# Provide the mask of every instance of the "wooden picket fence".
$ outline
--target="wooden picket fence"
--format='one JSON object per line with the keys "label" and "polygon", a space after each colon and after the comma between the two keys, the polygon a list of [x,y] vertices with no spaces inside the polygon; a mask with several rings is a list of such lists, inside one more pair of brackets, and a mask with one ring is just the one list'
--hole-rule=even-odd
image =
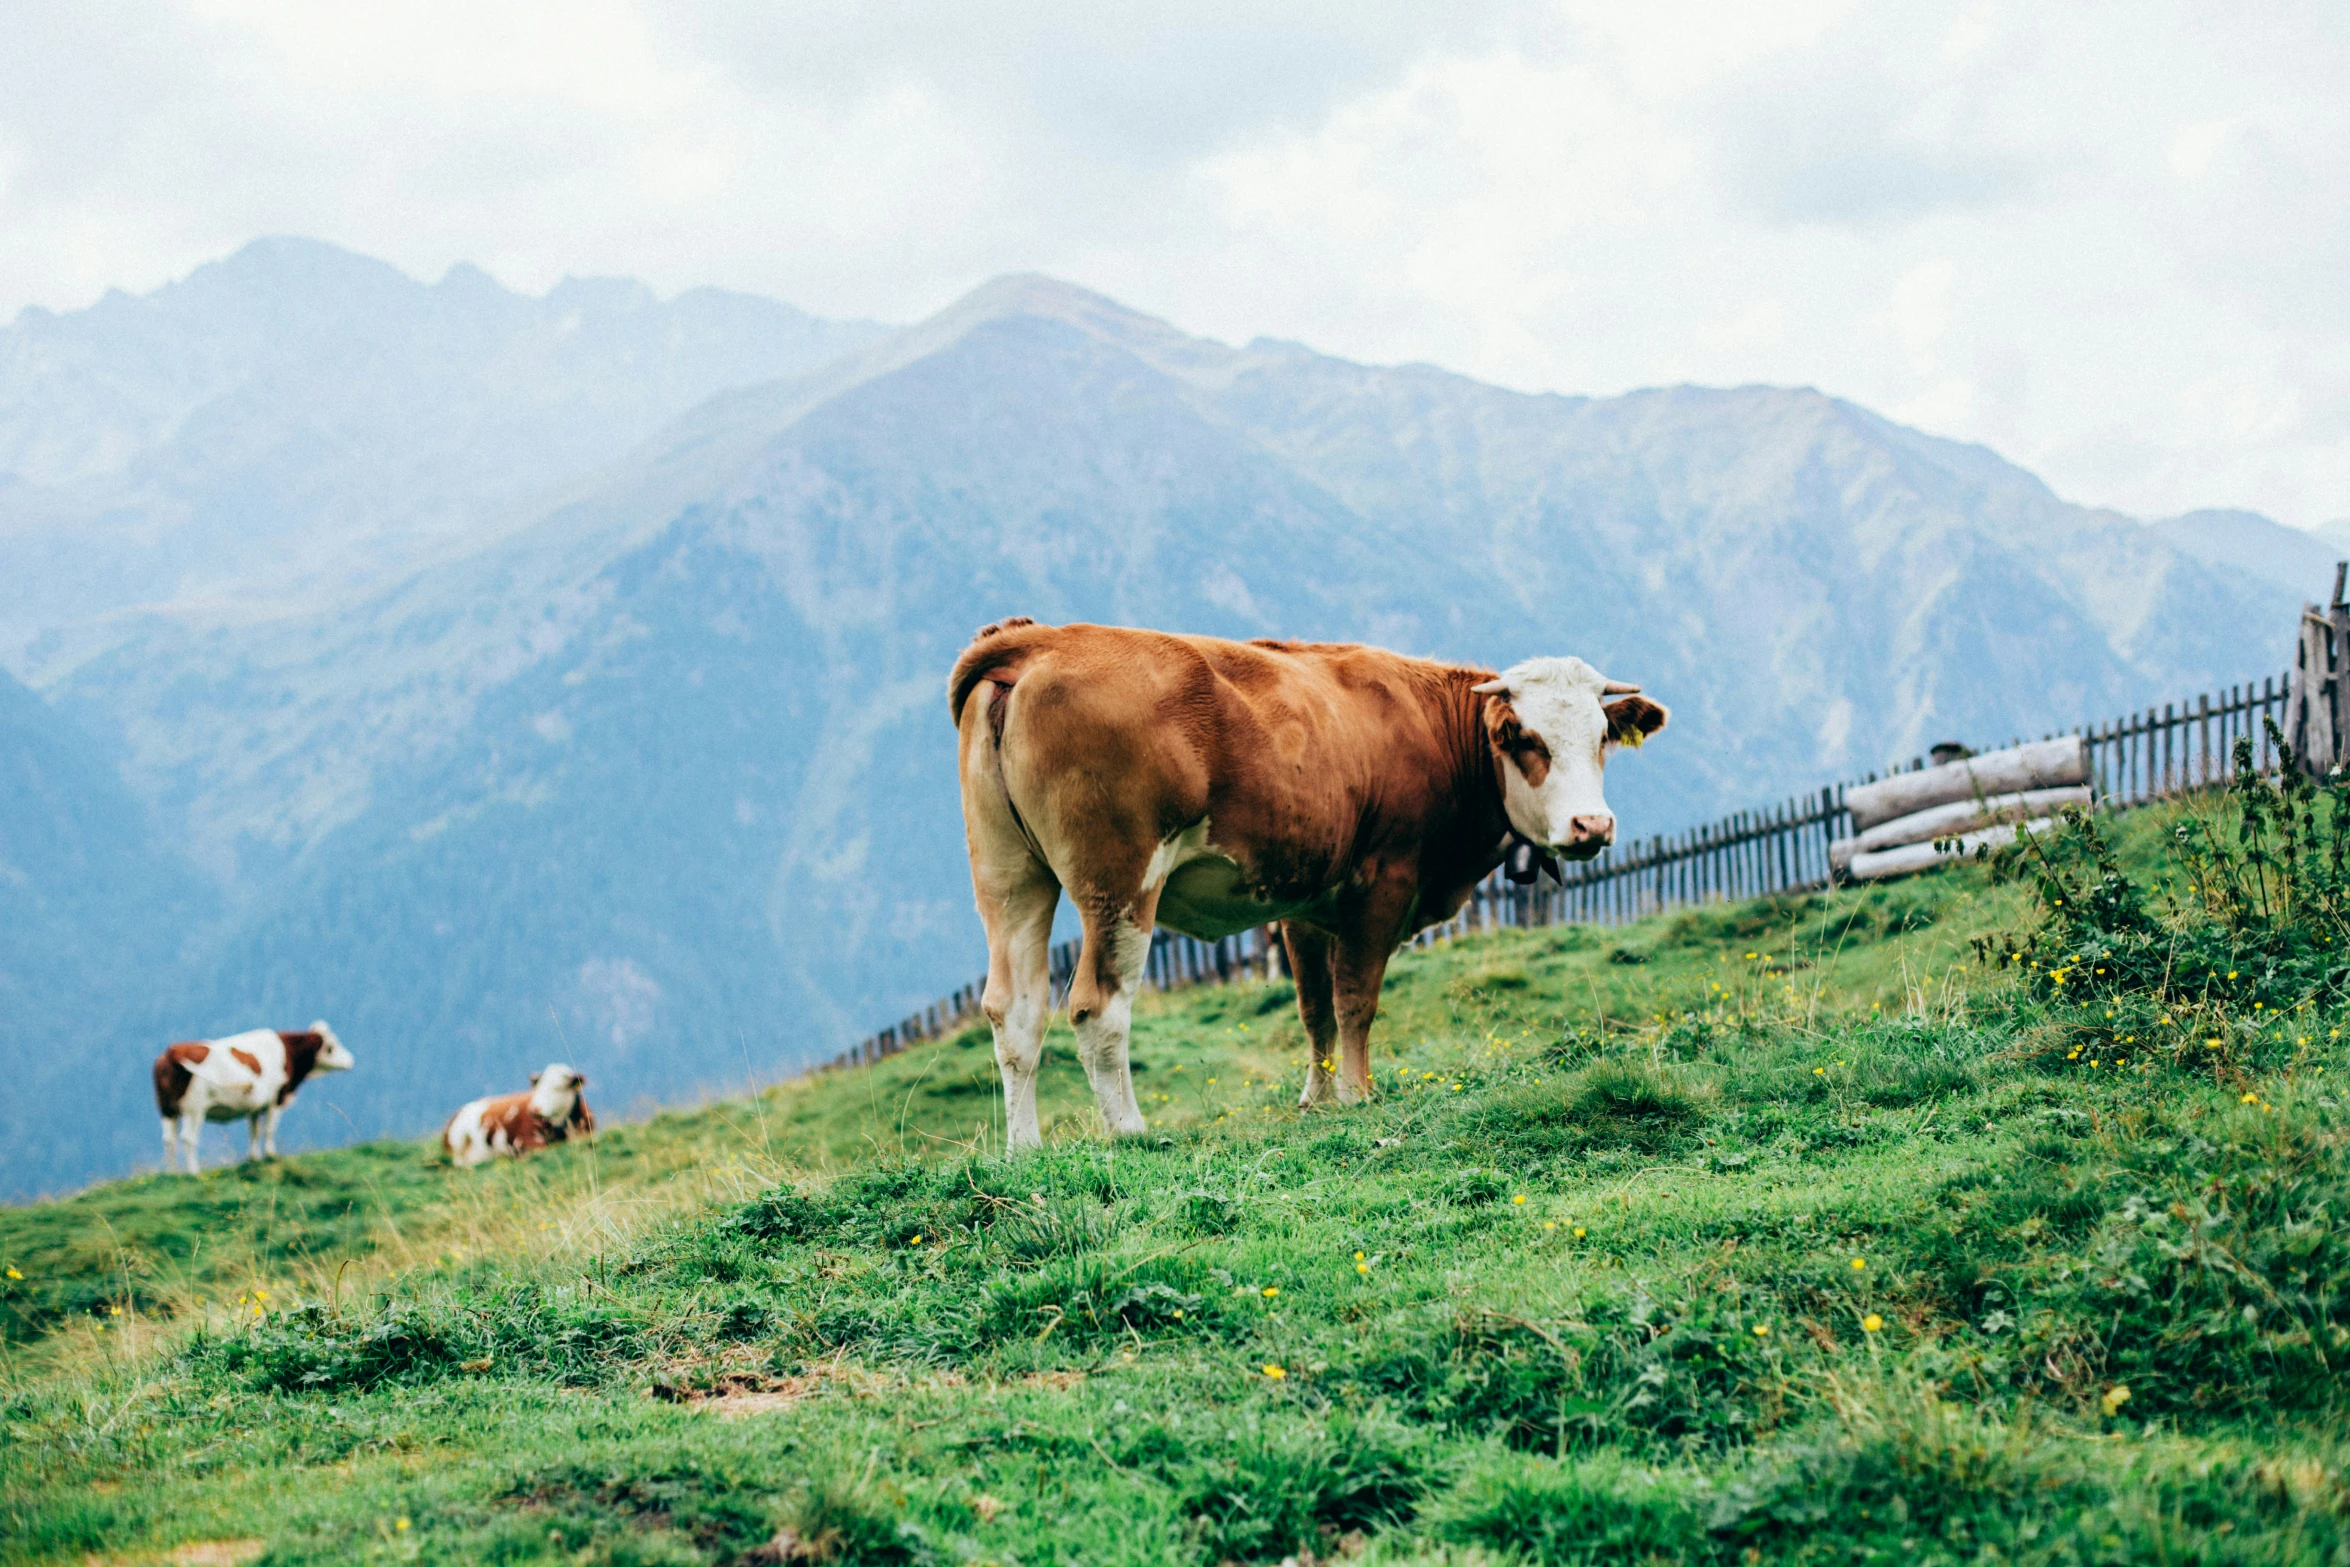
{"label": "wooden picket fence", "polygon": [[2280,762],[2267,732],[2269,721],[2284,729],[2288,708],[2289,680],[2274,676],[2256,686],[2248,683],[2075,731],[2090,741],[2093,785],[2100,805],[2125,806],[2222,783],[2233,769],[2233,747],[2239,737],[2251,740],[2258,768],[2268,773]]}
{"label": "wooden picket fence", "polygon": [[[1843,796],[1848,788],[1878,779],[1872,775],[1674,834],[1612,847],[1594,860],[1565,867],[1564,880],[1516,886],[1497,873],[1478,886],[1455,918],[1419,934],[1411,945],[1423,947],[1488,930],[1572,924],[1617,925],[1680,906],[1823,888],[1830,880],[1828,845],[1852,831]],[[2279,764],[2263,720],[2284,724],[2289,703],[2289,679],[2272,677],[2075,729],[2088,743],[2093,784],[2100,805],[2123,807],[2217,784],[2228,777],[2236,739],[2250,738],[2262,771]],[[1210,943],[1163,929],[1155,932],[1145,968],[1144,987],[1157,991],[1272,977],[1286,970],[1286,959],[1269,926]],[[984,980],[976,980],[846,1051],[825,1067],[865,1064],[962,1028],[977,1018]],[[1049,954],[1055,1001],[1063,999],[1078,958],[1078,940],[1057,943]]]}

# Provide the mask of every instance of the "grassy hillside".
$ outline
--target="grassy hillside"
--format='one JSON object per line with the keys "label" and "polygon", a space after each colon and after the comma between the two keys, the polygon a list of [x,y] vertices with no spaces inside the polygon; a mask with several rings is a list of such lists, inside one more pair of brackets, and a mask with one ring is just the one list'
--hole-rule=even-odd
{"label": "grassy hillside", "polygon": [[[1374,1047],[1382,1097],[1355,1111],[1297,1112],[1302,1042],[1286,986],[1242,986],[1151,1001],[1137,1027],[1137,1071],[1155,1134],[1115,1149],[1096,1141],[1062,1034],[1045,1085],[1050,1147],[1002,1157],[988,1048],[978,1032],[885,1063],[642,1124],[517,1165],[453,1173],[416,1145],[380,1144],[183,1182],[151,1176],[0,1216],[7,1342],[0,1398],[0,1561],[1253,1562],[1354,1555],[1365,1561],[2342,1561],[2350,1551],[2338,1364],[2350,1350],[2349,1187],[2333,960],[2307,956],[2350,933],[2322,898],[2290,910],[2298,945],[2188,938],[2224,879],[2182,863],[2142,929],[2092,863],[2078,880],[1994,887],[1974,868],[1890,888],[1710,909],[1622,929],[1500,934],[1398,959]],[[2132,821],[2124,857],[2146,876],[2177,821]]]}

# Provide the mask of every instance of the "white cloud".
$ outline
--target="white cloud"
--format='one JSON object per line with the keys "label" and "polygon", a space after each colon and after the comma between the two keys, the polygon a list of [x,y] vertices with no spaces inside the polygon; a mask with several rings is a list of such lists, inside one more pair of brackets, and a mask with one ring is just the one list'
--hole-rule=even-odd
{"label": "white cloud", "polygon": [[80,305],[108,285],[148,288],[261,232],[313,233],[433,276],[463,258],[534,289],[569,273],[633,273],[666,290],[717,281],[833,313],[910,319],[1003,270],[1047,269],[1220,336],[1282,335],[1366,359],[1431,361],[1515,385],[1594,393],[1679,380],[1813,384],[2025,461],[2073,497],[2147,513],[2245,503],[2306,524],[2350,511],[2350,96],[2350,24],[2322,0],[2211,12],[2182,5],[1664,4],[1208,0],[1177,12],[1078,0],[773,6],[762,0],[435,0],[357,7],[290,0],[17,0],[0,77],[0,304]]}

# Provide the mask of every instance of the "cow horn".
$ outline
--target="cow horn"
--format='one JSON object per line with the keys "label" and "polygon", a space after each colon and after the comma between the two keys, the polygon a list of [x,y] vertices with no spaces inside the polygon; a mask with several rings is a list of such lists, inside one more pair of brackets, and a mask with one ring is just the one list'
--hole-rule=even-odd
{"label": "cow horn", "polygon": [[1603,682],[1602,695],[1620,695],[1637,694],[1642,690],[1639,684],[1623,682],[1610,679]]}
{"label": "cow horn", "polygon": [[1474,685],[1471,689],[1474,694],[1508,696],[1509,690],[1507,682],[1499,677]]}

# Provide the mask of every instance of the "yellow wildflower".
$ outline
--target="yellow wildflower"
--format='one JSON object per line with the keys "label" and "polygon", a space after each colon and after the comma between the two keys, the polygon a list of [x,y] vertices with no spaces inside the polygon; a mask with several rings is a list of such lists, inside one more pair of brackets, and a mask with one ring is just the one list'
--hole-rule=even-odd
{"label": "yellow wildflower", "polygon": [[1871,1334],[1879,1332],[1883,1326],[1883,1319],[1879,1314],[1869,1313],[1862,1319],[1862,1326],[1865,1332]]}
{"label": "yellow wildflower", "polygon": [[1861,1271],[1865,1269],[1867,1265],[1864,1259],[1860,1257],[1855,1257],[1851,1259],[1850,1266],[1855,1271]]}
{"label": "yellow wildflower", "polygon": [[1282,1366],[1275,1364],[1267,1364],[1262,1367],[1263,1374],[1267,1379],[1280,1380],[1285,1378],[1286,1372]]}
{"label": "yellow wildflower", "polygon": [[2116,1415],[2121,1406],[2129,1401],[2132,1392],[2126,1384],[2116,1384],[2102,1396],[2101,1403],[2106,1415],[2110,1417]]}

